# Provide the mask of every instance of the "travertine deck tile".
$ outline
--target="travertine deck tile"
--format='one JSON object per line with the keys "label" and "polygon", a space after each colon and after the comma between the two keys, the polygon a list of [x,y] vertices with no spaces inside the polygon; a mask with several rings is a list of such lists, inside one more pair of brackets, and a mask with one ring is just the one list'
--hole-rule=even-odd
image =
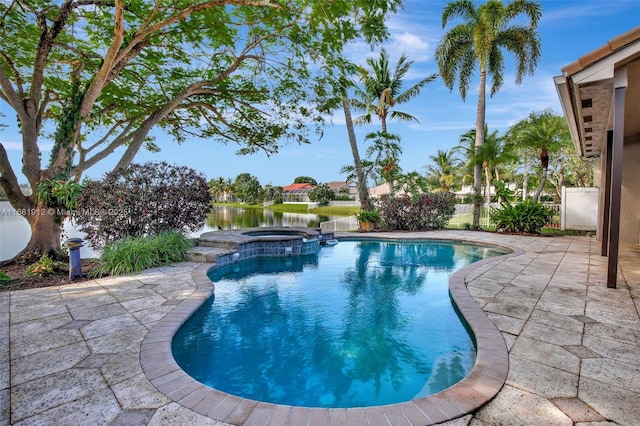
{"label": "travertine deck tile", "polygon": [[514,255],[483,261],[451,277],[451,292],[478,338],[478,357],[475,368],[460,384],[428,398],[382,407],[346,409],[314,409],[257,403],[210,389],[183,373],[171,356],[170,342],[177,329],[210,295],[214,287],[205,274],[209,265],[190,262],[146,271],[136,276],[110,277],[60,287],[0,293],[0,424],[28,425],[37,424],[217,425],[232,424],[259,425],[423,425],[441,423],[451,426],[528,425],[570,425],[574,422],[631,425],[640,417],[640,320],[638,313],[640,302],[640,252],[635,246],[622,246],[619,289],[606,289],[606,259],[599,257],[600,243],[589,237],[522,237],[481,232],[437,231],[425,233],[376,233],[375,237],[464,240],[515,247]]}

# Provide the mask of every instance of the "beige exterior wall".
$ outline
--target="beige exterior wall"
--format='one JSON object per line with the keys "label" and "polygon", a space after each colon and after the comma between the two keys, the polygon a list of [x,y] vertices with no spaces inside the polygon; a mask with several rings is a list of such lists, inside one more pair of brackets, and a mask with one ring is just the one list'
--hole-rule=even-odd
{"label": "beige exterior wall", "polygon": [[632,145],[625,145],[623,153],[623,165],[620,226],[620,242],[625,243],[640,244],[640,146],[640,142]]}
{"label": "beige exterior wall", "polygon": [[[624,146],[623,159],[623,166],[621,196],[620,241],[622,243],[640,244],[640,166],[640,142],[632,145],[629,144]],[[599,198],[600,206],[604,206],[604,189],[605,185],[604,178],[606,165],[604,161],[597,161],[594,166],[596,172],[594,181],[601,189]],[[602,224],[604,211],[599,212],[597,237],[600,241],[603,236]]]}

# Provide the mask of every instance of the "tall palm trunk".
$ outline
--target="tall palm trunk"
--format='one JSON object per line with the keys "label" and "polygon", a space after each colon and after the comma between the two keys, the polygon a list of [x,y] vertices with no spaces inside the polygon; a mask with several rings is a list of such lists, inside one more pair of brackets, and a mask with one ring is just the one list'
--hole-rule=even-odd
{"label": "tall palm trunk", "polygon": [[485,165],[487,166],[483,165],[483,166],[485,170],[485,202],[488,206],[491,202],[491,171],[488,164]]}
{"label": "tall palm trunk", "polygon": [[539,202],[540,197],[545,185],[546,185],[547,178],[548,172],[548,168],[543,168],[543,170],[540,183],[535,193],[532,198],[534,202]]}
{"label": "tall palm trunk", "polygon": [[[485,134],[486,96],[486,68],[481,65],[480,78],[480,82],[478,100],[476,126],[475,154],[478,155],[481,147],[484,145]],[[474,189],[473,216],[473,228],[479,228],[481,203],[482,199],[481,195],[482,179],[482,165],[475,161],[474,168]]]}
{"label": "tall palm trunk", "polygon": [[542,149],[540,155],[540,159],[542,167],[542,174],[540,183],[533,198],[533,202],[539,202],[540,197],[543,190],[546,184],[548,174],[549,158],[548,152],[546,149]]}
{"label": "tall palm trunk", "polygon": [[[386,135],[387,131],[386,114],[386,113],[380,115],[382,133]],[[389,192],[392,197],[394,194],[394,185],[393,178],[388,181]],[[386,146],[388,142],[385,137],[385,144]]]}
{"label": "tall palm trunk", "polygon": [[522,201],[525,201],[527,197],[528,193],[528,172],[527,159],[527,155],[528,154],[524,153],[523,160],[524,167],[523,178],[522,197]]}
{"label": "tall palm trunk", "polygon": [[342,90],[342,100],[349,141],[353,157],[357,180],[358,193],[360,201],[361,209],[365,211],[371,211],[375,209],[371,201],[366,183],[366,178],[363,171],[358,149],[350,107],[350,104],[347,91],[344,87]]}

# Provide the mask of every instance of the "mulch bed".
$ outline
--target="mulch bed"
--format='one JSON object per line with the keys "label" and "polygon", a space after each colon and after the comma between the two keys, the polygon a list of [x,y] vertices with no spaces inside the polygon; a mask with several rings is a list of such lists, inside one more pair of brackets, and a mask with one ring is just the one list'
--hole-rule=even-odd
{"label": "mulch bed", "polygon": [[[12,280],[0,282],[0,291],[8,291],[50,287],[70,284],[68,265],[52,273],[41,276],[27,276],[26,271],[28,265],[22,262],[18,262],[0,267],[0,270],[9,276]],[[99,265],[97,259],[81,259],[83,277],[74,279],[73,282],[80,282],[88,280],[92,278],[87,278],[91,271]]]}

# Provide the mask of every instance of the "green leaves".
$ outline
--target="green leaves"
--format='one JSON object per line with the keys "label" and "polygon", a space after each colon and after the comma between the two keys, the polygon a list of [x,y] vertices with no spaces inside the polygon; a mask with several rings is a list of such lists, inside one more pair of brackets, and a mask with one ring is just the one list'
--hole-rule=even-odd
{"label": "green leaves", "polygon": [[102,181],[85,181],[84,190],[78,201],[79,208],[74,218],[92,248],[98,249],[108,243],[126,236],[140,236],[157,235],[163,232],[176,229],[186,232],[192,232],[201,227],[210,210],[211,195],[205,177],[193,170],[184,166],[173,166],[166,163],[131,164],[127,169],[108,173]]}
{"label": "green leaves", "polygon": [[492,208],[491,219],[495,224],[497,230],[514,233],[526,233],[535,234],[540,233],[541,228],[552,219],[553,212],[542,204],[534,202],[530,199],[528,199],[516,205],[505,204],[500,208]]}
{"label": "green leaves", "polygon": [[[0,36],[5,42],[0,57],[0,97],[8,96],[9,105],[18,111],[30,96],[42,114],[37,117],[20,116],[20,120],[36,119],[33,128],[46,128],[47,120],[63,121],[61,133],[77,154],[74,173],[80,173],[120,146],[128,146],[130,151],[139,149],[153,126],[159,125],[180,141],[193,136],[240,144],[239,153],[251,153],[262,150],[273,154],[284,141],[307,142],[307,130],[314,127],[318,130],[324,118],[317,107],[329,93],[311,93],[308,87],[321,87],[313,82],[332,75],[332,69],[320,69],[315,62],[326,64],[339,57],[345,44],[362,35],[368,40],[380,40],[386,36],[385,17],[403,5],[401,0],[349,1],[304,0],[260,3],[227,1],[162,1],[154,2],[129,1],[121,11],[118,4],[44,1],[30,2],[30,9],[15,2],[0,4]],[[78,105],[73,98],[74,87],[90,88],[77,116]],[[74,156],[71,151],[55,161],[60,164],[69,163]],[[123,18],[120,27],[114,23],[118,15]],[[64,109],[70,99],[73,111]],[[29,143],[38,144],[36,134]]]}
{"label": "green leaves", "polygon": [[136,273],[146,269],[184,261],[187,252],[193,245],[192,241],[183,236],[179,231],[168,231],[154,237],[127,237],[111,242],[105,246],[100,258],[100,265],[96,270],[97,275],[118,275]]}
{"label": "green leaves", "polygon": [[[478,65],[481,71],[485,71],[492,77],[491,94],[496,94],[503,84],[504,64],[503,50],[509,51],[516,58],[516,84],[520,84],[525,74],[533,74],[541,54],[540,41],[536,28],[541,12],[540,3],[532,0],[515,0],[505,5],[502,1],[490,0],[477,6],[470,0],[453,0],[443,9],[442,18],[443,29],[454,17],[461,17],[463,22],[451,28],[444,36],[436,50],[436,59],[441,77],[450,90],[458,79],[461,98],[465,100],[471,81],[471,76]],[[529,25],[525,26],[512,25],[512,21],[523,16]]]}

